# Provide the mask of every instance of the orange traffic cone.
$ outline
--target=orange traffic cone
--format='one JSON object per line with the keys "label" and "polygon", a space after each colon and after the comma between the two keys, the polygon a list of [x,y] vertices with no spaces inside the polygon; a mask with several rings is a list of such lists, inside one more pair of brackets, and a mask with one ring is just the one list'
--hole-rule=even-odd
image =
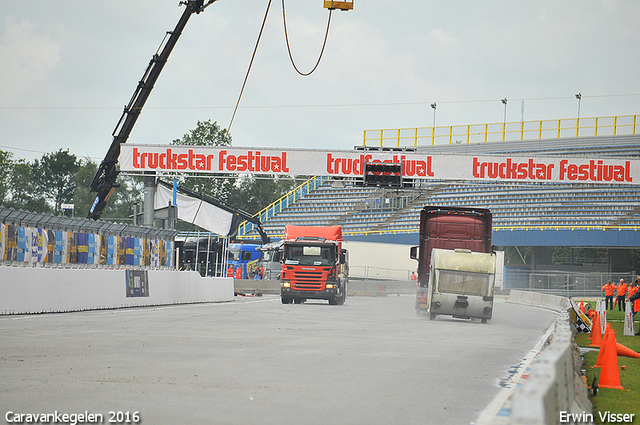
{"label": "orange traffic cone", "polygon": [[616,346],[615,331],[611,328],[607,340],[607,347],[604,353],[602,368],[598,383],[599,388],[606,388],[623,389],[620,382],[619,367],[617,357]]}
{"label": "orange traffic cone", "polygon": [[609,338],[610,332],[610,324],[607,324],[604,336],[603,337],[598,356],[596,363],[593,367],[597,367],[598,368],[602,367],[604,356],[607,349],[607,342]]}
{"label": "orange traffic cone", "polygon": [[592,325],[591,336],[591,343],[588,347],[600,347],[602,342],[600,315],[597,312],[595,320]]}
{"label": "orange traffic cone", "polygon": [[638,353],[631,349],[619,343],[616,343],[617,355],[619,356],[623,356],[635,358],[640,358],[640,353]]}
{"label": "orange traffic cone", "polygon": [[583,300],[582,299],[580,305],[579,309],[580,309],[582,313],[585,313],[585,308]]}

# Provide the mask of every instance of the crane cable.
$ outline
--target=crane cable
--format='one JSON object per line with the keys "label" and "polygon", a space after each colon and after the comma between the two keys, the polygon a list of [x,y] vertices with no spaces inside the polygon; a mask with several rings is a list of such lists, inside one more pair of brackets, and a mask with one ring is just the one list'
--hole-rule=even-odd
{"label": "crane cable", "polygon": [[300,75],[304,76],[308,76],[312,74],[317,68],[323,56],[329,32],[330,22],[331,24],[332,9],[329,10],[328,22],[321,52],[315,65],[311,71],[307,73],[301,72],[297,67],[293,58],[289,42],[287,28],[285,8],[285,0],[282,0],[282,8],[284,28],[285,38],[287,46],[288,53],[292,64],[294,68]]}
{"label": "crane cable", "polygon": [[238,109],[241,98],[243,94],[252,65],[255,58],[256,54],[263,32],[268,15],[272,1],[273,0],[269,0],[269,1],[262,24],[259,34],[252,56],[244,81],[231,118],[227,131],[229,133],[236,114]]}
{"label": "crane cable", "polygon": [[[285,38],[289,57],[294,68],[301,76],[310,76],[317,68],[323,56],[328,37],[329,29],[331,21],[332,9],[329,10],[329,14],[327,26],[322,48],[318,59],[315,65],[311,71],[307,73],[301,72],[297,67],[294,61],[291,51],[288,36],[284,0],[282,0],[282,5],[284,28]],[[271,6],[272,0],[269,0],[265,14],[259,34],[245,78],[239,95],[229,124],[226,131],[229,133],[234,120],[249,76],[263,32],[269,12]]]}

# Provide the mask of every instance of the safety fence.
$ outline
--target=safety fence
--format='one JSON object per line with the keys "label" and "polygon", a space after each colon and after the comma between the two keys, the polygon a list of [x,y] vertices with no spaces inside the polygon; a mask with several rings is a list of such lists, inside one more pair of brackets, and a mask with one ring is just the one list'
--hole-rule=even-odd
{"label": "safety fence", "polygon": [[638,133],[639,128],[638,115],[615,116],[528,121],[429,127],[365,130],[363,137],[363,146],[402,147],[433,145],[477,143],[495,141],[537,140],[569,137],[630,135]]}
{"label": "safety fence", "polygon": [[608,281],[617,282],[622,278],[626,282],[633,282],[637,275],[630,273],[581,272],[571,271],[534,271],[509,268],[505,268],[504,283],[504,289],[509,290],[522,290],[567,297],[585,297],[593,298],[603,296],[602,288]]}
{"label": "safety fence", "polygon": [[78,268],[140,268],[144,269],[175,268],[174,238],[176,231],[76,218],[69,218],[0,207],[0,265],[15,266]]}

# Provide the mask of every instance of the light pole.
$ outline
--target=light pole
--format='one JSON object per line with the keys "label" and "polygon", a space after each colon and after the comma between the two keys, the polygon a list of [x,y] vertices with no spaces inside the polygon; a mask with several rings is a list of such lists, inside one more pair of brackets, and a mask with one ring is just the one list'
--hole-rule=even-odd
{"label": "light pole", "polygon": [[435,129],[436,121],[436,111],[437,105],[434,101],[434,103],[431,103],[430,105],[433,110],[433,126]]}
{"label": "light pole", "polygon": [[582,94],[580,93],[576,94],[575,95],[575,96],[578,101],[577,119],[576,122],[576,137],[580,136],[579,135],[579,126],[580,114],[580,110]]}
{"label": "light pole", "polygon": [[575,96],[578,101],[578,105],[577,116],[578,120],[580,117],[580,110],[582,94],[580,93],[579,93],[575,95]]}
{"label": "light pole", "polygon": [[504,106],[503,126],[502,133],[502,140],[505,141],[506,137],[506,124],[507,104],[507,99],[506,96],[503,100],[502,98],[501,101]]}
{"label": "light pole", "polygon": [[436,109],[437,105],[435,102],[430,105],[433,110],[433,117],[432,136],[432,145],[436,144],[435,143],[435,135],[436,115]]}
{"label": "light pole", "polygon": [[507,98],[503,98],[505,99],[501,99],[501,101],[504,106],[504,114],[503,123],[506,123],[507,104]]}

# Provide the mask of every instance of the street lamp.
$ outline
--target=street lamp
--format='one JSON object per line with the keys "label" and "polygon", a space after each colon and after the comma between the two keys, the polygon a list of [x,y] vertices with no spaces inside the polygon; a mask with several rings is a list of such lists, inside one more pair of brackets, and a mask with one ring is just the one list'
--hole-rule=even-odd
{"label": "street lamp", "polygon": [[504,106],[504,115],[503,122],[506,123],[506,118],[507,102],[507,98],[503,98],[505,99],[501,99],[501,101]]}
{"label": "street lamp", "polygon": [[580,109],[582,94],[580,93],[576,94],[575,95],[575,96],[578,101],[578,106],[577,117],[579,120],[580,116]]}
{"label": "street lamp", "polygon": [[431,103],[430,105],[433,110],[433,126],[435,129],[436,119],[436,109],[437,105],[434,101],[434,103]]}
{"label": "street lamp", "polygon": [[576,137],[580,136],[579,135],[579,126],[580,114],[580,110],[582,94],[580,93],[576,94],[575,95],[575,96],[578,101],[578,107],[576,125]]}

